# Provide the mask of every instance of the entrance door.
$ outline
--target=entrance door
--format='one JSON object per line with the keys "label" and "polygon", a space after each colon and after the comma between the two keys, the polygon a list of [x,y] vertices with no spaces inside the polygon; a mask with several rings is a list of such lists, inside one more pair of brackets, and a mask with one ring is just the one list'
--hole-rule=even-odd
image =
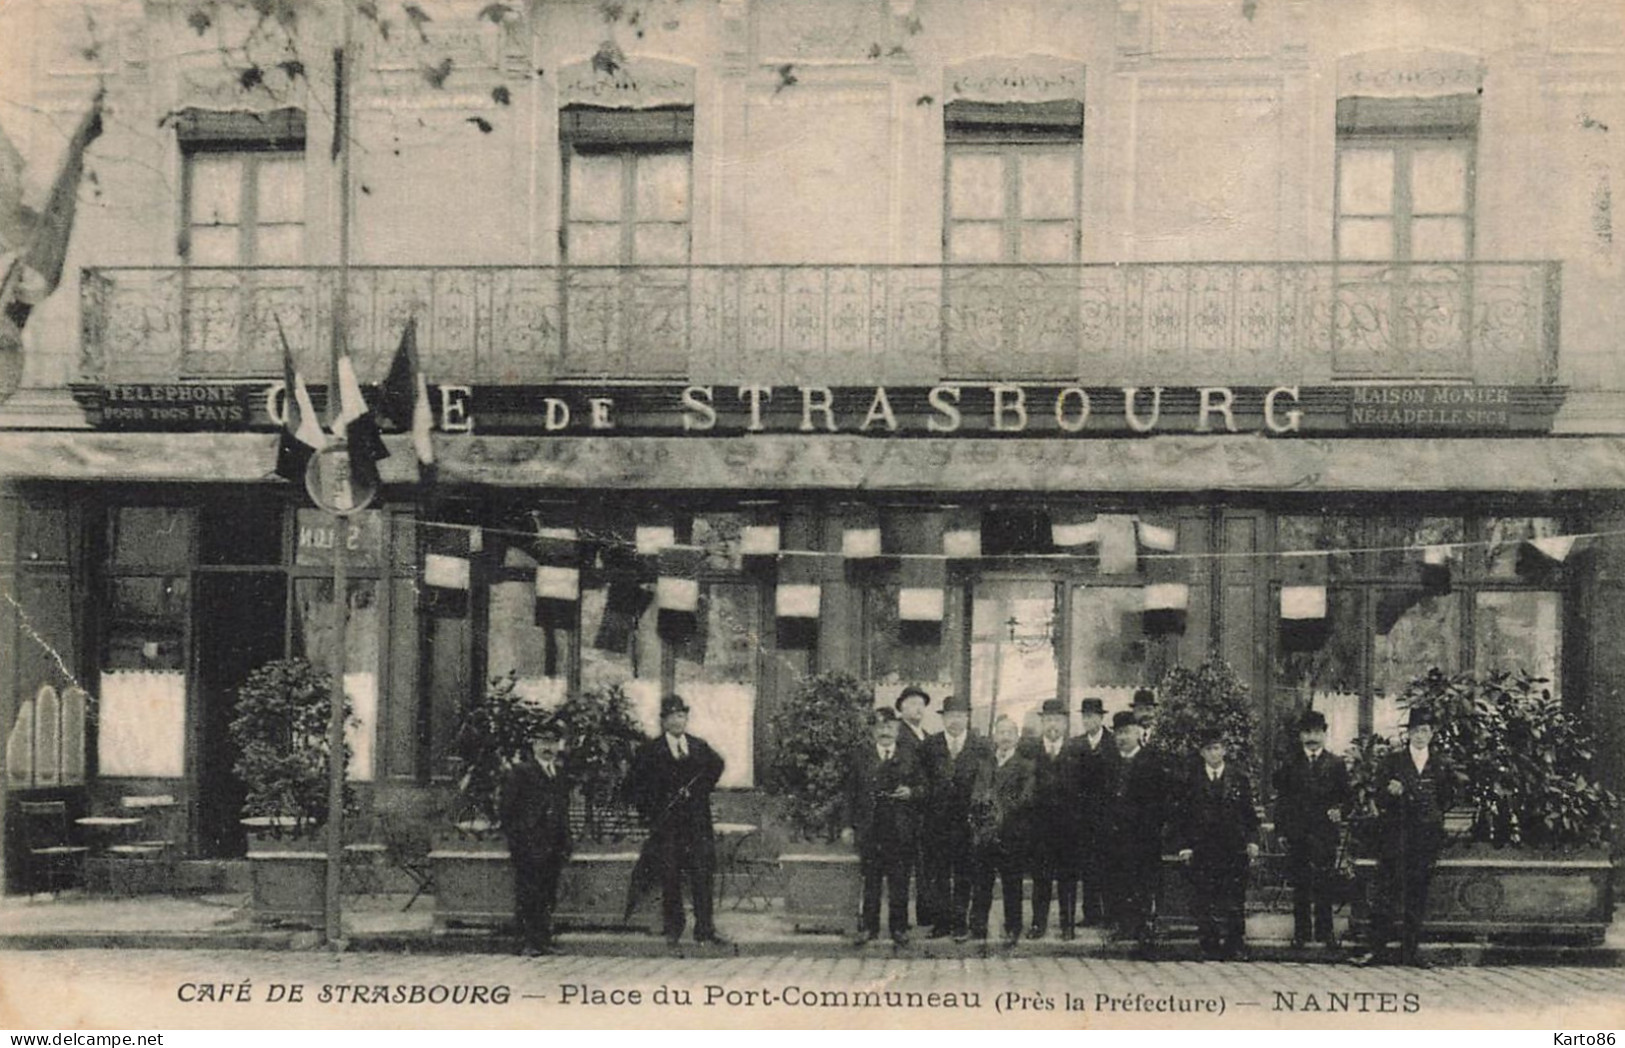
{"label": "entrance door", "polygon": [[257,666],[284,655],[286,582],[280,573],[232,573],[224,574],[199,573],[196,586],[194,635],[195,671],[194,722],[198,726],[196,772],[200,852],[206,857],[236,857],[246,853],[246,838],[240,821],[245,789],[231,771],[238,753],[229,736],[236,689]]}
{"label": "entrance door", "polygon": [[1029,734],[1036,734],[1038,711],[1044,699],[1056,697],[1059,679],[1055,639],[1059,625],[1056,582],[1046,579],[994,579],[979,581],[974,588],[970,679],[974,722],[978,730],[986,733],[994,716],[1009,715]]}

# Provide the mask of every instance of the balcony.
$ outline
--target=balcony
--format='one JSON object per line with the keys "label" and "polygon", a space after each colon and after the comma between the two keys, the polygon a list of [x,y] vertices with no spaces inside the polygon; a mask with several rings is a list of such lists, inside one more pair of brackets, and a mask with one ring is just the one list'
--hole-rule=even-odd
{"label": "balcony", "polygon": [[[1532,386],[1556,381],[1562,269],[1556,262],[1409,263],[1248,263],[1218,262],[1053,266],[355,267],[349,271],[348,339],[364,382],[383,375],[408,317],[418,317],[420,358],[432,383],[529,384],[601,378],[727,383],[930,384],[942,381],[1070,380],[1089,384],[1321,385],[1342,381],[1437,380]],[[206,269],[105,267],[86,270],[81,286],[84,382],[273,378],[282,374],[278,319],[307,375],[325,377],[341,273],[334,267]]]}

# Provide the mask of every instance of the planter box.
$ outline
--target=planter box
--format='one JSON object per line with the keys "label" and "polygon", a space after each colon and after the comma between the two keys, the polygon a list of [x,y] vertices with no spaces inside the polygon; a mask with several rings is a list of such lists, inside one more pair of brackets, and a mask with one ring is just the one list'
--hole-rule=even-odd
{"label": "planter box", "polygon": [[[429,853],[434,873],[435,927],[468,926],[502,927],[512,923],[515,903],[512,862],[507,851],[487,848],[447,848]],[[654,889],[628,925],[622,918],[627,888],[637,852],[587,853],[575,854],[561,873],[554,922],[563,927],[634,928],[647,931],[651,926],[649,915],[658,905],[658,886]]]}
{"label": "planter box", "polygon": [[325,852],[315,851],[263,851],[249,855],[252,885],[251,894],[255,920],[265,922],[296,923],[318,928],[323,923],[327,865]]}
{"label": "planter box", "polygon": [[856,854],[848,852],[783,853],[779,859],[785,894],[785,916],[796,931],[851,932],[857,925],[861,901],[862,879],[860,862]]}
{"label": "planter box", "polygon": [[[1546,857],[1513,849],[1475,849],[1468,853],[1442,858],[1434,869],[1423,933],[1430,938],[1515,939],[1596,944],[1603,942],[1613,911],[1612,865],[1602,852],[1569,858]],[[1360,889],[1352,909],[1353,924],[1362,929],[1368,925],[1374,897],[1375,860],[1357,860]]]}

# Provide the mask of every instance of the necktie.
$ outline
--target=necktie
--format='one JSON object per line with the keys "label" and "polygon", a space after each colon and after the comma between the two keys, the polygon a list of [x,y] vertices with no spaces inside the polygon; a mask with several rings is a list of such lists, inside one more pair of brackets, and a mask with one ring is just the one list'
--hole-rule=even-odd
{"label": "necktie", "polygon": [[551,780],[554,776],[554,765],[550,762],[542,764],[543,769],[546,776]]}

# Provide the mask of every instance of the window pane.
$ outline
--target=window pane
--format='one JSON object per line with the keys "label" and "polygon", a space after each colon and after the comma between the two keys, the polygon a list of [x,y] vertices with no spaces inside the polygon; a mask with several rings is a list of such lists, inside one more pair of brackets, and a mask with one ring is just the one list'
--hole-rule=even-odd
{"label": "window pane", "polygon": [[1390,698],[1400,694],[1411,680],[1424,675],[1434,667],[1451,674],[1461,668],[1459,595],[1424,596],[1420,589],[1394,589],[1373,590],[1372,597],[1376,602],[1373,671],[1373,691]]}
{"label": "window pane", "polygon": [[280,499],[257,496],[248,496],[204,505],[199,511],[199,560],[205,564],[280,564],[282,559],[282,516],[284,503]]}
{"label": "window pane", "polygon": [[1004,240],[1002,224],[981,222],[975,223],[955,222],[951,230],[951,261],[963,263],[992,263],[1004,261]]}
{"label": "window pane", "polygon": [[690,159],[687,153],[640,155],[636,162],[637,218],[644,221],[652,220],[681,221],[689,218],[689,205]]}
{"label": "window pane", "polygon": [[1074,157],[1068,153],[1018,153],[1021,176],[1021,215],[1025,218],[1073,218],[1076,213],[1076,165]]}
{"label": "window pane", "polygon": [[183,642],[188,604],[189,585],[186,576],[114,578],[111,583],[107,628],[108,632],[107,654],[103,662],[103,670],[181,670],[185,668]]}
{"label": "window pane", "polygon": [[175,507],[122,507],[113,511],[111,544],[114,564],[120,568],[184,567],[188,566],[190,545],[189,510]]}
{"label": "window pane", "polygon": [[656,615],[651,606],[652,594],[633,585],[630,579],[617,579],[609,584],[583,589],[581,593],[581,627],[582,687],[588,689],[610,684],[644,680],[658,692],[660,667]]}
{"label": "window pane", "polygon": [[1073,261],[1075,243],[1074,224],[1070,221],[1041,223],[1027,222],[1020,226],[1020,249],[1021,261],[1037,263],[1060,263]]}
{"label": "window pane", "polygon": [[1002,218],[1005,213],[1004,159],[997,154],[983,153],[951,153],[949,159],[950,217],[956,219],[977,219]]}
{"label": "window pane", "polygon": [[1414,150],[1411,162],[1411,182],[1412,212],[1416,214],[1461,214],[1467,210],[1467,188],[1468,168],[1466,151],[1450,147],[1421,147]]}
{"label": "window pane", "polygon": [[304,159],[301,154],[260,154],[257,159],[257,204],[256,221],[260,223],[301,223],[304,217]]}
{"label": "window pane", "polygon": [[[1361,548],[1361,521],[1357,518],[1329,515],[1283,516],[1276,520],[1276,549],[1282,551],[1307,550],[1331,550],[1344,551]],[[1338,579],[1351,577],[1356,571],[1354,555],[1347,552],[1335,552],[1324,558],[1331,578]],[[1291,562],[1306,558],[1283,558],[1283,578],[1290,577]]]}
{"label": "window pane", "polygon": [[1378,573],[1389,576],[1417,577],[1420,554],[1414,551],[1420,547],[1462,542],[1464,533],[1462,519],[1453,517],[1396,517],[1376,520],[1376,545],[1380,551],[1376,555],[1376,569]]}
{"label": "window pane", "polygon": [[193,227],[189,232],[189,248],[187,259],[193,266],[233,266],[241,264],[239,228],[235,226]]}
{"label": "window pane", "polygon": [[1388,149],[1362,149],[1344,148],[1339,155],[1339,177],[1338,212],[1340,216],[1359,215],[1384,215],[1393,213],[1394,153]]}
{"label": "window pane", "polygon": [[[1130,707],[1133,690],[1149,681],[1148,646],[1142,627],[1144,597],[1140,588],[1134,587],[1075,587],[1072,592],[1071,652],[1072,698],[1101,697],[1109,714]],[[1077,702],[1072,700],[1070,712],[1075,712]]]}
{"label": "window pane", "polygon": [[488,589],[489,622],[487,652],[489,676],[501,677],[513,672],[517,679],[515,691],[523,697],[551,706],[564,699],[567,684],[570,634],[561,622],[537,626],[534,577],[493,582]]}
{"label": "window pane", "polygon": [[1424,261],[1447,260],[1464,260],[1467,256],[1467,223],[1465,219],[1455,218],[1420,218],[1412,221],[1411,259]]}
{"label": "window pane", "polygon": [[676,646],[676,687],[694,709],[690,719],[696,729],[723,757],[726,764],[720,786],[746,788],[754,786],[753,756],[755,736],[756,668],[760,642],[756,626],[758,618],[758,593],[755,585],[708,583],[702,586],[698,628],[692,637]]}
{"label": "window pane", "polygon": [[255,230],[254,256],[250,263],[257,265],[297,265],[303,258],[304,226],[294,224],[284,224],[271,226],[259,226]]}
{"label": "window pane", "polygon": [[975,587],[973,601],[971,675],[973,722],[979,731],[987,731],[991,714],[1010,715],[1029,734],[1036,734],[1038,710],[1045,698],[1055,697],[1058,679],[1055,646],[1052,636],[1055,619],[1055,586],[1047,580],[1021,580],[1017,581],[983,581]]}
{"label": "window pane", "polygon": [[1339,237],[1338,254],[1340,258],[1359,261],[1383,261],[1393,259],[1395,252],[1391,219],[1342,219],[1339,224]]}
{"label": "window pane", "polygon": [[939,693],[931,687],[930,682],[938,682],[946,692],[951,690],[951,663],[944,653],[944,635],[940,624],[904,623],[900,618],[899,599],[901,584],[895,580],[884,584],[864,587],[864,640],[870,679],[880,685],[890,686],[894,691],[907,683],[921,683],[934,695]]}
{"label": "window pane", "polygon": [[573,220],[595,220],[618,221],[622,214],[623,157],[619,154],[579,155],[569,157],[569,178],[568,217]]}
{"label": "window pane", "polygon": [[[377,720],[380,614],[376,580],[352,579],[347,586],[349,611],[345,637],[344,688],[353,708],[353,719],[346,727],[345,737],[353,753],[348,772],[356,780],[369,781],[374,777],[374,742]],[[294,617],[294,653],[306,657],[319,668],[333,672],[337,662],[335,649],[336,633],[332,596],[334,591],[331,579],[301,579],[296,582]]]}
{"label": "window pane", "polygon": [[1553,518],[1513,517],[1489,518],[1485,525],[1486,544],[1482,552],[1484,572],[1491,577],[1507,579],[1518,577],[1517,566],[1521,544],[1527,540],[1560,534],[1559,522]]}
{"label": "window pane", "polygon": [[638,224],[634,234],[634,263],[642,265],[659,264],[681,265],[688,261],[688,228],[686,224]]}
{"label": "window pane", "polygon": [[567,246],[569,262],[576,265],[619,264],[624,261],[621,257],[621,227],[617,225],[570,223]]}
{"label": "window pane", "polygon": [[195,225],[234,224],[241,220],[242,158],[228,155],[199,154],[189,158],[191,172],[189,221]]}
{"label": "window pane", "polygon": [[[1343,753],[1357,736],[1364,627],[1359,590],[1333,587],[1328,591],[1327,618],[1322,632],[1313,637],[1313,643],[1293,644],[1293,628],[1277,631],[1283,642],[1276,645],[1275,674],[1277,701],[1296,709],[1313,708],[1325,714],[1328,721],[1327,747],[1333,752]],[[1345,565],[1353,558],[1341,558]]]}
{"label": "window pane", "polygon": [[1521,671],[1549,680],[1553,695],[1560,695],[1559,678],[1561,663],[1561,598],[1555,592],[1479,592],[1475,602],[1475,635],[1477,671],[1485,673],[1494,670]]}

